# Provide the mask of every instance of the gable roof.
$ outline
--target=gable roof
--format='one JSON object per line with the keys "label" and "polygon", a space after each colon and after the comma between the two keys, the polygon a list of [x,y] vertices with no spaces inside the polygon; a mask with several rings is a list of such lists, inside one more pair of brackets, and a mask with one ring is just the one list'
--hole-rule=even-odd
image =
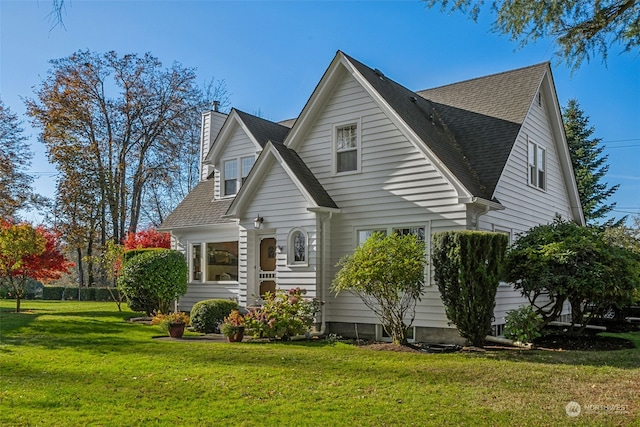
{"label": "gable roof", "polygon": [[545,75],[550,69],[549,62],[544,63],[417,92],[418,95],[431,101],[440,114],[459,145],[471,167],[477,173],[478,178],[488,194],[493,194],[524,121]]}
{"label": "gable roof", "polygon": [[285,139],[290,129],[289,127],[255,116],[237,109],[233,108],[227,117],[204,161],[207,164],[213,164],[224,146],[225,139],[229,137],[236,125],[240,126],[256,146],[256,151],[260,151],[266,144],[269,140],[282,142]]}
{"label": "gable roof", "polygon": [[318,207],[338,209],[338,206],[299,156],[294,150],[288,148],[281,143],[273,143],[273,147],[277,150],[283,160],[301,184],[307,191]]}
{"label": "gable roof", "polygon": [[214,188],[214,180],[211,179],[201,182],[196,185],[176,208],[166,218],[158,229],[165,230],[228,223],[229,219],[223,217],[232,201],[231,199],[213,200]]}
{"label": "gable roof", "polygon": [[260,145],[264,148],[266,144],[269,140],[276,142],[283,142],[290,129],[290,127],[261,118],[244,112],[239,110],[235,110],[240,118],[247,128]]}
{"label": "gable roof", "polygon": [[385,100],[455,176],[472,195],[487,200],[491,200],[503,170],[534,98],[549,67],[548,62],[423,91],[413,92],[383,75],[380,71],[371,68],[348,56],[344,55],[367,81]]}
{"label": "gable roof", "polygon": [[262,182],[261,178],[270,170],[270,165],[272,160],[277,162],[291,179],[307,202],[309,210],[339,211],[339,208],[317,179],[295,151],[278,142],[269,141],[258,158],[244,184],[229,207],[227,214],[237,218],[255,192],[252,188]]}
{"label": "gable roof", "polygon": [[379,70],[375,70],[344,54],[348,60],[376,91],[400,117],[433,152],[438,159],[446,166],[472,195],[490,200],[492,194],[487,192],[485,187],[471,166],[463,150],[449,130],[433,103],[383,75]]}

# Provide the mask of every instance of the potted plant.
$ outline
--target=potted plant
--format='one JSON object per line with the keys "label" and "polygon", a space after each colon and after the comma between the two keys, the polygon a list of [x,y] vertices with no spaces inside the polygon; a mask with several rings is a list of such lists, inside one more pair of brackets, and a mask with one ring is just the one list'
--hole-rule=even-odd
{"label": "potted plant", "polygon": [[190,323],[190,319],[188,314],[181,312],[174,312],[167,314],[159,314],[155,316],[152,320],[152,324],[160,325],[162,329],[168,331],[170,336],[173,338],[180,338],[183,336],[185,327]]}
{"label": "potted plant", "polygon": [[224,320],[221,326],[221,331],[226,338],[227,336],[228,342],[238,342],[242,341],[244,334],[244,316],[240,314],[239,310],[233,310]]}

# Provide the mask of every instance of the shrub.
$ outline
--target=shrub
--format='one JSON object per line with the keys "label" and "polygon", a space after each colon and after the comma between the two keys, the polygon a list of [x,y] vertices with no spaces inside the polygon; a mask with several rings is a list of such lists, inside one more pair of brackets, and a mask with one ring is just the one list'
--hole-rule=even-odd
{"label": "shrub", "polygon": [[394,233],[385,237],[382,233],[375,233],[353,252],[340,260],[338,266],[341,267],[332,284],[332,289],[336,294],[342,291],[351,291],[361,298],[364,304],[374,312],[395,344],[404,344],[407,340],[407,332],[415,317],[415,306],[423,292],[426,261],[425,256],[425,244],[414,235],[401,235]]}
{"label": "shrub", "polygon": [[540,328],[542,327],[543,323],[542,317],[529,305],[525,305],[516,310],[511,310],[507,312],[504,333],[505,337],[523,343],[530,343],[536,338],[540,336]]}
{"label": "shrub", "polygon": [[228,315],[234,310],[238,309],[238,305],[235,301],[220,299],[210,299],[197,302],[192,308],[190,313],[191,317],[191,325],[194,331],[205,333],[213,333],[219,331],[219,326]]}
{"label": "shrub", "polygon": [[473,231],[451,231],[435,233],[433,237],[433,252],[432,257],[435,269],[435,280],[438,286],[448,319],[455,324],[461,336],[468,339],[474,346],[483,346],[485,337],[490,333],[495,303],[495,298],[500,279],[501,269],[508,242],[505,234]]}
{"label": "shrub", "polygon": [[155,312],[168,313],[172,302],[180,296],[185,294],[187,289],[187,265],[184,255],[176,251],[164,249],[159,251],[153,251],[142,253],[132,258],[124,264],[121,275],[118,279],[118,287],[125,295],[131,309],[135,311],[143,311],[150,315]]}
{"label": "shrub", "polygon": [[279,289],[274,293],[267,292],[264,298],[264,306],[250,310],[245,319],[245,327],[254,337],[287,339],[293,336],[305,334],[309,332],[314,320],[315,313],[319,311],[321,303],[317,298],[305,299],[306,290],[299,288],[294,288],[287,291]]}
{"label": "shrub", "polygon": [[154,253],[165,252],[167,249],[159,248],[139,248],[133,249],[123,251],[122,256],[122,260],[123,264],[127,263],[135,257],[142,254],[149,253]]}

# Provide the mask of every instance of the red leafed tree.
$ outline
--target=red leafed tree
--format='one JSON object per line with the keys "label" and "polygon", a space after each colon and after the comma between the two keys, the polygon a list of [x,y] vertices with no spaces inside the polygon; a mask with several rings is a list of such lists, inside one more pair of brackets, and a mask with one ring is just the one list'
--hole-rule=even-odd
{"label": "red leafed tree", "polygon": [[148,229],[142,230],[135,233],[128,233],[127,236],[123,241],[125,250],[148,248],[170,248],[171,241],[171,237],[169,233],[159,232],[153,227],[149,227]]}
{"label": "red leafed tree", "polygon": [[60,234],[41,225],[34,228],[31,224],[27,223],[16,224],[9,220],[0,219],[0,282],[9,289],[16,298],[16,312],[20,312],[20,304],[24,294],[26,284],[29,278],[45,282],[51,280],[60,278],[63,273],[67,273],[74,264],[67,259],[62,251],[60,240]]}

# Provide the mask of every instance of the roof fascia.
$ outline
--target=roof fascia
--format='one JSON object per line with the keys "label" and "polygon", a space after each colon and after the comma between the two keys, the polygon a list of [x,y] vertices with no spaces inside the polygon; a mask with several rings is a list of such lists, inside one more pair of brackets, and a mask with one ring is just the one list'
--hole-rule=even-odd
{"label": "roof fascia", "polygon": [[287,136],[283,145],[295,150],[300,144],[303,139],[301,135],[305,134],[308,128],[312,125],[315,114],[320,108],[324,101],[330,94],[333,87],[337,84],[342,70],[340,66],[346,59],[341,51],[338,51],[308,100]]}
{"label": "roof fascia", "polygon": [[271,168],[273,161],[277,161],[301,193],[307,202],[309,210],[320,209],[324,208],[319,206],[284,160],[271,141],[268,141],[262,152],[258,158],[246,181],[231,204],[227,212],[227,216],[238,217],[250,200],[250,195],[255,194],[255,191],[250,191],[252,187],[263,182],[266,174]]}
{"label": "roof fascia", "polygon": [[569,197],[570,207],[574,216],[573,220],[581,225],[585,225],[585,221],[574,172],[560,108],[551,68],[549,63],[547,63],[547,68],[541,84],[540,90],[542,90],[545,98],[552,101],[547,109],[553,135],[557,150],[567,192]]}
{"label": "roof fascia", "polygon": [[252,142],[256,148],[256,152],[259,152],[262,148],[254,136],[249,130],[245,123],[242,120],[235,109],[232,109],[221,129],[215,139],[211,149],[203,161],[203,164],[214,165],[217,158],[235,129],[235,125],[239,125]]}
{"label": "roof fascia", "polygon": [[434,153],[428,146],[401,117],[369,83],[348,60],[342,55],[343,60],[342,62],[351,74],[369,94],[376,103],[390,119],[407,138],[436,168],[454,188],[457,193],[461,203],[474,196],[471,193]]}

